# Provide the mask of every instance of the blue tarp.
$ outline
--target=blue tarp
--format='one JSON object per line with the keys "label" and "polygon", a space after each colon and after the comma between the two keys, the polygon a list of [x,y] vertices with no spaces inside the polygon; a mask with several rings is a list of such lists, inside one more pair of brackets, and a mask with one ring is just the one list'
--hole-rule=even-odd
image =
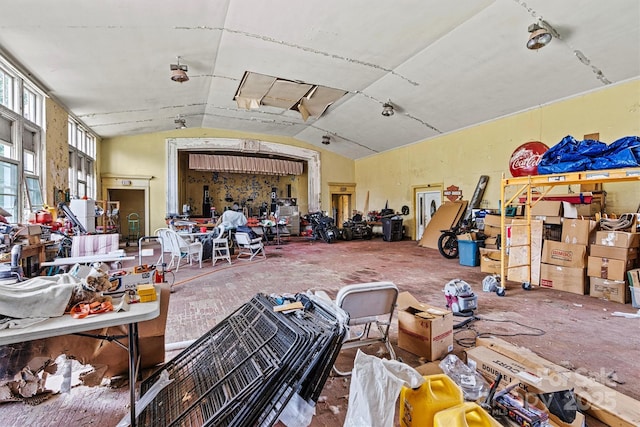
{"label": "blue tarp", "polygon": [[619,139],[609,145],[600,141],[587,139],[579,141],[569,135],[564,138],[557,144],[544,153],[538,166],[538,174],[550,174],[579,171],[636,167],[640,167],[640,136],[628,136]]}

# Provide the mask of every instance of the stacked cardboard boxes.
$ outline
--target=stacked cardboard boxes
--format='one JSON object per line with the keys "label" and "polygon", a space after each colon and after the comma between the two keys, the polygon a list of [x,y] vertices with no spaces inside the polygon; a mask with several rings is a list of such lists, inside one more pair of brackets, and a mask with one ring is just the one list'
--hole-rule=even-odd
{"label": "stacked cardboard boxes", "polygon": [[637,259],[640,234],[620,231],[597,231],[594,243],[590,247],[590,252],[588,260],[588,271],[590,290],[590,296],[607,299],[615,302],[626,303],[630,302],[630,296],[627,272],[633,269]]}
{"label": "stacked cardboard boxes", "polygon": [[586,275],[588,246],[597,224],[595,221],[563,218],[562,225],[561,241],[544,240],[543,245],[541,271],[541,286],[578,294],[585,294],[587,290],[587,284]]}

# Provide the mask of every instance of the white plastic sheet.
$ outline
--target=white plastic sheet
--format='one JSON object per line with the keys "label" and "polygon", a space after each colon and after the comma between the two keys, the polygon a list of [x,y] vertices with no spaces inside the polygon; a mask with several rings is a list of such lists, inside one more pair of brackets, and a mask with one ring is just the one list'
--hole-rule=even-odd
{"label": "white plastic sheet", "polygon": [[344,425],[346,427],[393,427],[396,403],[403,385],[415,389],[425,382],[423,376],[413,368],[399,361],[382,359],[368,355],[358,350],[355,358],[350,387],[348,408]]}

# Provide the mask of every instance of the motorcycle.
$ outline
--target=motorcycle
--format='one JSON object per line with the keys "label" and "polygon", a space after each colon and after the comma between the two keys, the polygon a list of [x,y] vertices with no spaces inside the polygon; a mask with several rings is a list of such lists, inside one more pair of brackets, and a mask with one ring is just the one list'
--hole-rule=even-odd
{"label": "motorcycle", "polygon": [[319,212],[308,213],[308,220],[312,227],[312,240],[322,240],[328,243],[334,242],[339,236],[339,231],[334,224],[334,220],[323,212],[317,211]]}
{"label": "motorcycle", "polygon": [[441,230],[441,235],[438,240],[437,246],[439,251],[442,256],[448,259],[454,259],[459,256],[458,249],[458,240],[457,235],[469,232],[474,228],[467,221],[463,221],[447,230]]}
{"label": "motorcycle", "polygon": [[349,241],[355,238],[358,239],[370,240],[373,235],[372,227],[364,221],[360,220],[351,219],[343,222],[342,234],[342,238],[347,241]]}

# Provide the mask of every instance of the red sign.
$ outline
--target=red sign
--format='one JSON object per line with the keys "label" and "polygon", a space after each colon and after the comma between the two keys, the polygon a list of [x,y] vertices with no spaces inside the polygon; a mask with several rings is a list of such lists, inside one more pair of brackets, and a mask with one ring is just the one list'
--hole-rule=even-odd
{"label": "red sign", "polygon": [[538,175],[538,171],[537,167],[543,155],[549,148],[544,143],[537,141],[531,141],[521,145],[514,150],[509,163],[509,168],[512,176],[516,177],[532,175]]}
{"label": "red sign", "polygon": [[447,187],[445,191],[443,192],[444,196],[448,198],[449,200],[453,202],[461,199],[462,197],[462,193],[459,188],[459,187],[452,185],[448,187]]}

